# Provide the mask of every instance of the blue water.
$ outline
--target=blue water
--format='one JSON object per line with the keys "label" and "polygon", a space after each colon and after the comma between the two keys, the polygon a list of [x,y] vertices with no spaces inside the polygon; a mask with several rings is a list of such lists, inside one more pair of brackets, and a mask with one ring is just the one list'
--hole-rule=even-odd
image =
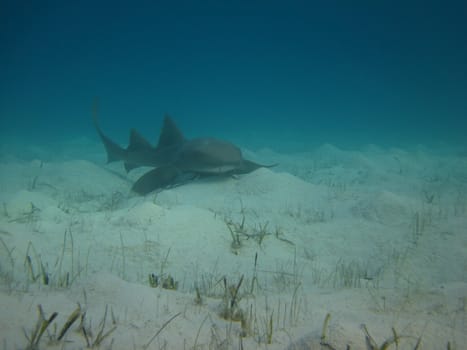
{"label": "blue water", "polygon": [[129,127],[137,127],[155,143],[164,113],[171,114],[188,136],[211,135],[231,139],[246,147],[301,148],[328,142],[338,146],[351,147],[372,143],[391,146],[448,143],[467,145],[467,3],[460,1],[437,2],[351,1],[144,1],[126,2],[10,1],[0,4],[0,133],[3,138],[24,139],[34,142],[85,136],[97,140],[91,121],[92,100],[99,97],[101,125],[112,137],[125,144]]}

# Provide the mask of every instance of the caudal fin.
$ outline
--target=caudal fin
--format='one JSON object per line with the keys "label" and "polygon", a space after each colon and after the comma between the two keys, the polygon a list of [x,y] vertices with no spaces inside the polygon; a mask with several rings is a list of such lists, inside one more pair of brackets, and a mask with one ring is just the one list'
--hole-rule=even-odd
{"label": "caudal fin", "polygon": [[93,121],[95,128],[103,143],[106,150],[107,156],[107,161],[108,163],[116,161],[123,160],[124,158],[125,150],[106,136],[99,127],[97,113],[98,105],[96,100],[93,107]]}

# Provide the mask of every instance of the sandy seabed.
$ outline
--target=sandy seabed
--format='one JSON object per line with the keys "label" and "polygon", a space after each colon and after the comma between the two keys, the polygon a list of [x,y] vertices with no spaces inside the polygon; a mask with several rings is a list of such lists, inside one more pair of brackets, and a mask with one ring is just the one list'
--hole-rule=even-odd
{"label": "sandy seabed", "polygon": [[420,147],[409,150],[368,147],[358,151],[342,150],[328,144],[301,154],[283,154],[268,150],[244,153],[247,158],[265,163],[277,162],[280,166],[233,178],[205,178],[140,198],[130,193],[131,183],[147,169],[125,173],[122,164],[105,165],[102,146],[81,139],[50,152],[37,147],[20,150],[3,147],[0,156],[0,348],[5,349],[277,349],[384,349],[385,341],[388,349],[465,349],[467,345],[467,156],[453,151],[434,151]]}

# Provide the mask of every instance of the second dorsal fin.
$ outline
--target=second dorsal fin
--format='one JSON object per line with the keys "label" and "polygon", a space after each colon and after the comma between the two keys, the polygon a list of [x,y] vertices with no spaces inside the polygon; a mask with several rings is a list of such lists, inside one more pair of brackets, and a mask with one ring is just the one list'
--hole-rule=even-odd
{"label": "second dorsal fin", "polygon": [[130,133],[130,137],[129,144],[127,148],[128,151],[140,151],[144,149],[151,149],[152,147],[150,143],[138,132],[134,129],[131,129]]}

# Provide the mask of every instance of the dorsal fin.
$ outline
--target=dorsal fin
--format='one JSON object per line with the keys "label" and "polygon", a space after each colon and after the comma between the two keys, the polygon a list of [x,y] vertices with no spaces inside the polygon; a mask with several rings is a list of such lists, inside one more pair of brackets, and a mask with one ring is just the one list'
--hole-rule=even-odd
{"label": "dorsal fin", "polygon": [[182,143],[186,140],[185,139],[182,133],[178,128],[170,116],[166,115],[164,121],[162,129],[160,134],[158,143],[157,148],[162,148],[171,146]]}
{"label": "dorsal fin", "polygon": [[152,147],[150,143],[140,134],[134,129],[131,129],[130,133],[130,137],[129,144],[127,148],[128,151],[140,151],[144,149],[151,149]]}

